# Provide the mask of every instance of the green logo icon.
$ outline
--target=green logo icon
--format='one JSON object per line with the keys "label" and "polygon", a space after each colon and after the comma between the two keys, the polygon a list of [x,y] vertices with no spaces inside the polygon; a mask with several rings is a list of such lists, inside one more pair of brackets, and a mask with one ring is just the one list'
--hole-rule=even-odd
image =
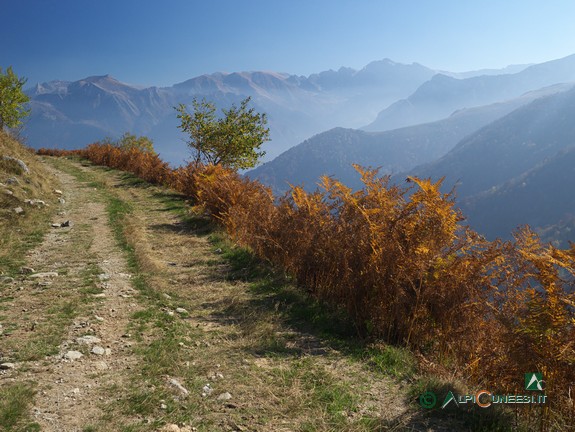
{"label": "green logo icon", "polygon": [[545,382],[543,379],[542,373],[525,373],[525,389],[535,391],[543,391],[545,387]]}
{"label": "green logo icon", "polygon": [[451,402],[453,401],[458,407],[458,403],[452,391],[449,391],[449,392],[446,396],[444,401],[441,407],[443,409]]}
{"label": "green logo icon", "polygon": [[436,395],[432,392],[429,391],[424,393],[419,397],[419,402],[422,407],[428,409],[435,407],[437,400],[437,399]]}

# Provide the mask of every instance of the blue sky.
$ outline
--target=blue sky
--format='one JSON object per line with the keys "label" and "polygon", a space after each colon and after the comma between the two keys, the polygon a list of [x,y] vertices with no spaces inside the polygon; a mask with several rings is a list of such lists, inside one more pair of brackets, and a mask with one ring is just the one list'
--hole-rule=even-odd
{"label": "blue sky", "polygon": [[3,19],[0,28],[0,68],[12,65],[17,74],[28,78],[30,84],[54,79],[75,80],[91,75],[110,74],[124,82],[146,85],[171,85],[201,74],[219,71],[272,70],[303,75],[343,66],[361,68],[371,61],[387,58],[404,63],[418,62],[432,68],[455,71],[502,67],[510,64],[537,63],[562,57],[575,53],[575,2],[571,0],[536,1],[528,0],[202,0],[0,0]]}

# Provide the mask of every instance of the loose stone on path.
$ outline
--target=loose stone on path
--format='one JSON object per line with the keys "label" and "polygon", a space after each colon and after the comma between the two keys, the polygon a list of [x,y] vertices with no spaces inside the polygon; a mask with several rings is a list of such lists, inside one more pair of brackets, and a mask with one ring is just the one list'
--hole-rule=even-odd
{"label": "loose stone on path", "polygon": [[77,351],[68,351],[64,356],[66,359],[71,360],[79,360],[83,355],[81,352]]}

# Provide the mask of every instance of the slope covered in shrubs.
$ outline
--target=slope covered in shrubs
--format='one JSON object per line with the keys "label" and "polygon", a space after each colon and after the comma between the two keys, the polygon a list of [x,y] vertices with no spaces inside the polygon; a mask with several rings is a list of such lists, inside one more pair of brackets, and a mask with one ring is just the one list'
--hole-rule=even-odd
{"label": "slope covered in shrubs", "polygon": [[[544,373],[551,408],[572,417],[572,387],[575,380],[575,246],[562,250],[546,245],[527,227],[517,230],[512,242],[488,242],[463,224],[463,216],[455,209],[454,196],[440,192],[440,183],[410,177],[405,187],[390,184],[387,177],[379,178],[376,172],[359,169],[365,187],[355,192],[333,178],[323,178],[321,188],[311,194],[297,187],[278,199],[265,186],[219,166],[190,165],[173,170],[156,155],[133,149],[125,150],[109,145],[94,144],[74,153],[95,163],[129,171],[150,182],[167,185],[187,196],[217,219],[236,242],[292,275],[301,287],[332,307],[343,310],[352,318],[361,337],[377,338],[413,349],[433,362],[447,364],[460,376],[473,383],[501,392],[523,394],[523,373],[538,371]],[[42,149],[40,154],[59,154]]]}

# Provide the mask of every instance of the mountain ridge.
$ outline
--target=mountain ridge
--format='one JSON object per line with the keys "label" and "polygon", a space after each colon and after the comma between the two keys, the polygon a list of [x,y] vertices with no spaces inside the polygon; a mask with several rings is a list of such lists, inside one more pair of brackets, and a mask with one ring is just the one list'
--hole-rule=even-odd
{"label": "mountain ridge", "polygon": [[478,76],[462,79],[457,79],[441,73],[434,75],[430,80],[425,82],[412,94],[408,98],[397,101],[379,113],[375,121],[363,127],[364,130],[377,131],[388,130],[441,119],[449,115],[458,109],[467,108],[489,104],[503,99],[516,97],[526,92],[554,84],[575,81],[575,54],[559,59],[530,66],[519,72],[513,74],[487,75]]}
{"label": "mountain ridge", "polygon": [[[205,97],[213,101],[222,109],[249,96],[255,109],[267,113],[273,141],[263,144],[267,153],[266,160],[270,160],[289,148],[318,133],[336,127],[359,128],[396,100],[407,97],[437,72],[418,63],[404,64],[387,59],[373,61],[359,69],[343,67],[306,76],[272,71],[217,72],[197,76],[169,86],[143,86],[125,83],[109,75],[94,75],[74,81],[55,80],[38,84],[26,90],[31,98],[32,115],[27,123],[28,144],[35,147],[77,148],[107,136],[115,138],[126,132],[149,136],[155,141],[157,149],[166,159],[175,164],[182,163],[188,150],[180,143],[184,137],[178,130],[173,106],[183,103],[190,104],[194,97]],[[101,112],[107,106],[108,113]]]}
{"label": "mountain ridge", "polygon": [[524,223],[539,231],[547,233],[545,238],[566,246],[566,241],[574,239],[571,233],[575,226],[575,198],[571,186],[575,179],[575,142],[573,138],[575,134],[575,85],[568,90],[538,98],[480,129],[460,142],[451,150],[438,160],[415,168],[395,178],[398,182],[407,174],[435,180],[444,177],[443,187],[446,191],[456,186],[457,200],[471,227],[492,239],[497,237],[509,239],[513,230]]}
{"label": "mountain ridge", "polygon": [[559,84],[527,93],[517,98],[485,106],[459,110],[448,117],[438,121],[380,132],[340,128],[335,128],[318,134],[291,148],[273,160],[257,167],[247,174],[252,178],[257,178],[277,192],[282,193],[289,188],[288,184],[305,184],[307,189],[314,189],[321,175],[331,175],[353,188],[361,188],[360,177],[352,167],[353,163],[365,166],[381,167],[380,174],[393,174],[405,171],[427,162],[431,162],[447,153],[468,135],[522,106],[547,95],[566,91],[571,88],[571,84]]}
{"label": "mountain ridge", "polygon": [[[436,72],[420,65],[414,66],[415,70],[412,76],[404,72],[412,67],[394,63],[385,65],[385,71],[400,67],[402,72],[380,77],[385,88],[376,90],[371,82],[361,84],[357,77],[366,72],[362,70],[351,73],[345,91],[321,89],[327,81],[321,74],[305,77],[270,71],[217,73],[195,77],[168,87],[141,87],[124,83],[109,75],[95,75],[75,81],[56,80],[38,84],[26,90],[31,99],[32,114],[27,125],[28,141],[32,147],[78,148],[95,139],[118,136],[127,130],[133,133],[149,135],[157,144],[158,149],[169,161],[182,162],[186,148],[180,144],[182,136],[178,130],[173,107],[181,103],[190,104],[194,97],[205,97],[213,101],[221,108],[251,96],[254,109],[267,113],[273,142],[264,144],[270,158],[311,135],[341,124],[361,124],[364,118],[377,111],[388,102],[407,95]],[[59,130],[58,123],[69,131]],[[339,73],[340,78],[350,71]]]}

